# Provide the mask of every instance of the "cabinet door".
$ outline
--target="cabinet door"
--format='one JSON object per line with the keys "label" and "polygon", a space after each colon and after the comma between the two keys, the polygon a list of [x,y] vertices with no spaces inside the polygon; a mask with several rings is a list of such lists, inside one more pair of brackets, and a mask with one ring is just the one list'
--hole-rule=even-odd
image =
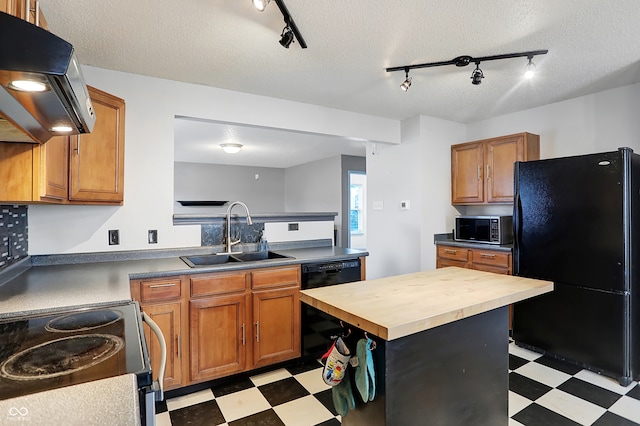
{"label": "cabinet door", "polygon": [[294,358],[299,357],[301,340],[300,331],[300,312],[299,289],[298,286],[275,290],[253,292],[253,321],[254,333],[253,338],[254,342],[253,349],[253,367],[259,367]]}
{"label": "cabinet door", "polygon": [[[181,361],[181,304],[179,303],[173,303],[153,305],[143,305],[142,309],[146,313],[157,323],[164,336],[167,348],[167,359],[165,371],[164,385],[165,389],[178,387],[182,384]],[[160,347],[157,338],[145,323],[144,328],[145,337],[149,351],[154,380],[156,380],[160,365]]]}
{"label": "cabinet door", "polygon": [[482,203],[484,199],[483,170],[484,150],[482,142],[475,142],[451,146],[452,200],[452,204],[465,204]]}
{"label": "cabinet door", "polygon": [[59,136],[51,138],[47,143],[40,145],[36,145],[33,149],[40,155],[39,164],[34,164],[34,169],[39,170],[39,181],[34,180],[34,184],[38,185],[33,192],[39,196],[42,202],[51,199],[61,201],[67,200],[68,196],[69,145],[69,136]]}
{"label": "cabinet door", "polygon": [[524,160],[524,135],[515,135],[509,137],[490,140],[486,141],[485,157],[486,170],[487,192],[487,202],[513,202],[514,192],[514,162]]}
{"label": "cabinet door", "polygon": [[123,200],[124,188],[124,128],[125,104],[123,100],[94,88],[88,87],[90,95],[96,115],[96,121],[93,132],[72,137],[70,164],[70,188],[69,199],[74,201],[105,202],[116,204],[121,204]]}
{"label": "cabinet door", "polygon": [[16,202],[27,202],[32,201],[33,193],[33,144],[4,142],[0,144],[0,183],[0,200],[7,203]]}
{"label": "cabinet door", "polygon": [[209,380],[243,371],[246,364],[246,316],[247,296],[243,293],[235,295],[216,297],[190,301],[190,341],[191,381]]}

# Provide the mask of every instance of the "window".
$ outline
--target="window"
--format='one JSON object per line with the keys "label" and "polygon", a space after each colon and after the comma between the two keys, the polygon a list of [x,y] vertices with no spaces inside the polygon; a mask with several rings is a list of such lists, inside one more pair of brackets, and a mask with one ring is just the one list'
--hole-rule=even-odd
{"label": "window", "polygon": [[363,187],[361,184],[350,184],[350,230],[351,234],[363,234],[363,220],[362,203],[363,193],[362,195]]}

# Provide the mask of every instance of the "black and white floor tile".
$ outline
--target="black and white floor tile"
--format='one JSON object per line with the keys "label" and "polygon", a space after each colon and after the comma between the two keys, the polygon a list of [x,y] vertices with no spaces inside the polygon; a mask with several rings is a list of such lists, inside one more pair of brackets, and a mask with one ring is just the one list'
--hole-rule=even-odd
{"label": "black and white floor tile", "polygon": [[[186,395],[168,399],[165,403],[157,404],[157,426],[208,425],[241,426],[293,426],[340,425],[341,419],[333,407],[330,387],[322,382],[319,363],[311,362],[306,364],[277,369],[222,385],[218,385]],[[509,347],[509,426],[571,426],[576,425],[599,426],[640,426],[640,386],[637,381],[624,388],[617,381],[519,347],[511,343]]]}

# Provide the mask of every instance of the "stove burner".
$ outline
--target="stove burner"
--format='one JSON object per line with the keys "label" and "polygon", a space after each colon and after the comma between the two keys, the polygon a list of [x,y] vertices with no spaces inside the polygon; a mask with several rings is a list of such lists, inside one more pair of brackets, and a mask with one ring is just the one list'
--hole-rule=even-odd
{"label": "stove burner", "polygon": [[124,340],[117,336],[102,334],[88,334],[84,335],[73,336],[47,342],[27,349],[13,355],[0,365],[0,374],[7,378],[22,381],[52,378],[70,374],[93,366],[100,363],[114,355],[124,347]]}
{"label": "stove burner", "polygon": [[54,318],[46,324],[45,328],[47,331],[60,333],[64,332],[81,331],[85,331],[112,324],[122,318],[122,312],[114,310],[96,310],[92,311],[77,312]]}

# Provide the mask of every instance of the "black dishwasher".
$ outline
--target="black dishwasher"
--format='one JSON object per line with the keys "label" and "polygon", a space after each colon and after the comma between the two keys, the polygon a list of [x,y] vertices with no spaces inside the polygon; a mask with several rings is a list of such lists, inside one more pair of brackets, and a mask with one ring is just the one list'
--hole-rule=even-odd
{"label": "black dishwasher", "polygon": [[[334,318],[302,302],[301,307],[301,315],[302,357],[319,358],[326,352],[331,341],[331,337],[339,334],[341,328],[339,322]],[[303,290],[357,281],[361,281],[361,262],[359,258],[339,261],[307,264],[302,265],[301,290]]]}

